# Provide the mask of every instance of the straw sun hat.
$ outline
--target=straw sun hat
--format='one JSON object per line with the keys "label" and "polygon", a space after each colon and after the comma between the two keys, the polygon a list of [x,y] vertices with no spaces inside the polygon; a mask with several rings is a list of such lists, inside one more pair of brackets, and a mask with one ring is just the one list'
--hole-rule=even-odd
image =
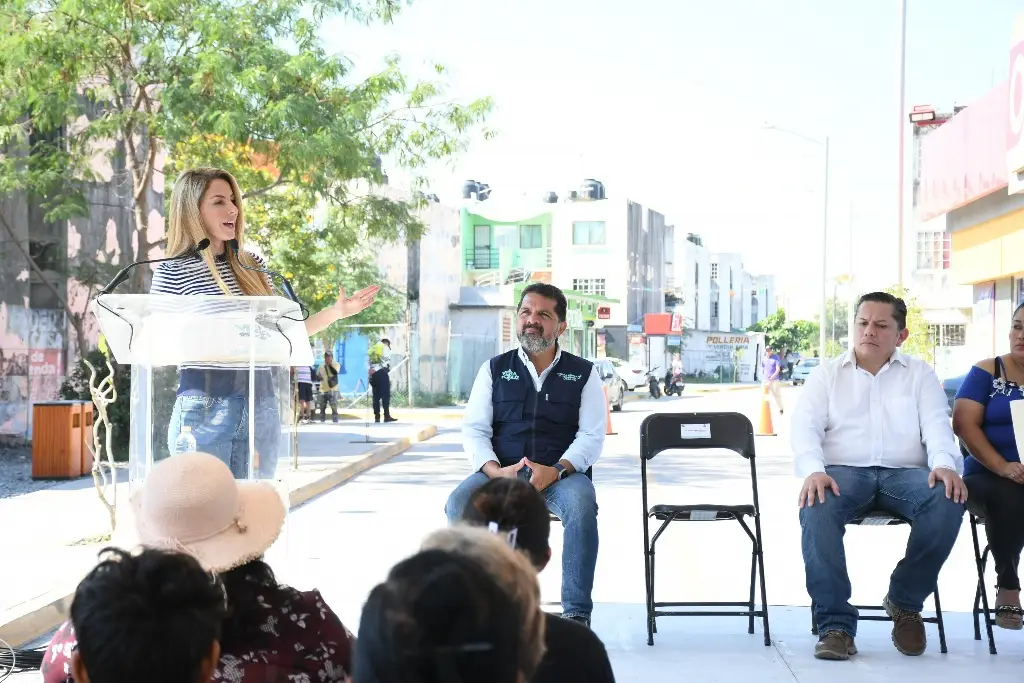
{"label": "straw sun hat", "polygon": [[131,499],[135,522],[136,541],[145,547],[184,551],[195,556],[204,568],[213,572],[224,572],[243,565],[263,555],[280,536],[287,510],[280,495],[269,482],[236,480],[227,465],[213,455],[193,452],[175,455],[160,462],[152,468],[142,488]]}

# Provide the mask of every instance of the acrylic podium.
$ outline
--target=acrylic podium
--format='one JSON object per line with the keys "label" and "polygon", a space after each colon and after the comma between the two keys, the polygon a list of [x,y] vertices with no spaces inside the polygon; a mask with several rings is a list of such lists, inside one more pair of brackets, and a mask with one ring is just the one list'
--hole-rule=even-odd
{"label": "acrylic podium", "polygon": [[264,479],[282,483],[279,473],[291,464],[292,401],[290,367],[313,365],[313,356],[299,305],[287,298],[264,296],[187,296],[148,294],[105,294],[93,300],[92,307],[115,361],[131,366],[129,465],[129,496],[142,485],[154,464],[178,452],[192,450],[213,454],[229,465],[237,479]]}

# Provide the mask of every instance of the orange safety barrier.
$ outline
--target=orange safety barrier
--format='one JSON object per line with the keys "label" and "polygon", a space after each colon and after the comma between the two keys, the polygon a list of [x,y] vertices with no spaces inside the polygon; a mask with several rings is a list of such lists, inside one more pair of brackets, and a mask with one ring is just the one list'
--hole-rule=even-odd
{"label": "orange safety barrier", "polygon": [[759,426],[757,436],[775,436],[772,419],[769,390],[768,384],[764,382],[762,393],[761,411],[760,415]]}
{"label": "orange safety barrier", "polygon": [[609,398],[608,396],[607,387],[603,385],[604,394],[606,407],[606,435],[617,435],[617,433],[613,431],[611,417]]}

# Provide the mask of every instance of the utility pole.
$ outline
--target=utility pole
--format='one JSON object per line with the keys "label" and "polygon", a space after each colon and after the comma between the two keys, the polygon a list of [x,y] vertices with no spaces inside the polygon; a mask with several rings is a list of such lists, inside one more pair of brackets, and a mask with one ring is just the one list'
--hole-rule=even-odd
{"label": "utility pole", "polygon": [[905,134],[907,121],[905,107],[906,39],[907,27],[907,0],[901,0],[900,53],[899,92],[899,131],[898,142],[899,146],[898,161],[898,258],[897,286],[903,287],[904,282],[904,253],[905,249],[904,220],[905,170]]}

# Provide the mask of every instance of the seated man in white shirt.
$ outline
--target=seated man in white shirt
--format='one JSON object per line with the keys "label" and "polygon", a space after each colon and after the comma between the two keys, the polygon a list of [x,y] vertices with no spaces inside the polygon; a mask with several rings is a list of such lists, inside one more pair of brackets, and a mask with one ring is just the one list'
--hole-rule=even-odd
{"label": "seated man in white shirt", "polygon": [[921,360],[906,356],[898,348],[910,334],[906,327],[907,307],[903,300],[881,291],[863,295],[858,302],[852,349],[839,358],[824,363],[809,375],[792,420],[792,443],[798,476],[804,478],[799,501],[807,589],[813,602],[820,635],[814,654],[819,659],[845,660],[856,653],[857,610],[850,604],[851,590],[843,543],[845,525],[871,509],[885,509],[907,518],[912,524],[905,557],[896,565],[883,605],[893,621],[892,641],[904,655],[921,655],[926,649],[926,635],[920,614],[925,600],[934,590],[939,572],[953,547],[961,525],[967,491],[959,475],[963,460],[956,445],[948,416],[946,396],[932,368]]}
{"label": "seated man in white shirt", "polygon": [[451,494],[444,509],[451,525],[460,522],[470,497],[490,479],[501,477],[527,479],[543,496],[550,510],[558,516],[565,530],[562,564],[562,615],[589,627],[593,608],[592,593],[599,544],[596,493],[592,482],[585,474],[602,454],[606,428],[606,400],[601,379],[594,363],[562,350],[556,341],[566,330],[567,300],[559,288],[543,283],[533,283],[524,288],[518,308],[518,336],[521,346],[491,359],[480,368],[470,395],[463,423],[463,441],[473,472]]}

